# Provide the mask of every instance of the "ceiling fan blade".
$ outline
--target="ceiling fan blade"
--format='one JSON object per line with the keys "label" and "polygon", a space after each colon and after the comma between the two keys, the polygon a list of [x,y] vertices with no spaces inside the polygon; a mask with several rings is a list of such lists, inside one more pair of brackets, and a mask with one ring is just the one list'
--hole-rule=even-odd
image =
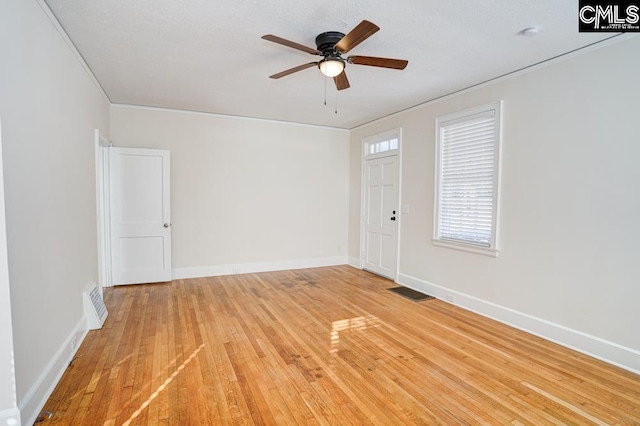
{"label": "ceiling fan blade", "polygon": [[348,58],[348,62],[353,64],[395,69],[402,70],[408,65],[408,61],[404,60],[385,58],[378,57],[362,56],[352,56]]}
{"label": "ceiling fan blade", "polygon": [[342,72],[342,73],[335,77],[334,76],[334,80],[336,87],[338,91],[346,89],[350,87],[350,85],[345,71]]}
{"label": "ceiling fan blade", "polygon": [[378,26],[366,20],[364,20],[346,35],[335,45],[335,49],[343,53],[345,53],[357,46],[380,29]]}
{"label": "ceiling fan blade", "polygon": [[269,41],[289,47],[306,52],[311,54],[318,55],[322,53],[315,49],[293,42],[274,35],[269,34],[261,37],[263,39]]}
{"label": "ceiling fan blade", "polygon": [[302,70],[315,66],[319,63],[316,62],[312,62],[310,63],[305,64],[286,70],[281,72],[273,75],[269,76],[269,78],[274,79],[278,79],[285,76],[289,75]]}

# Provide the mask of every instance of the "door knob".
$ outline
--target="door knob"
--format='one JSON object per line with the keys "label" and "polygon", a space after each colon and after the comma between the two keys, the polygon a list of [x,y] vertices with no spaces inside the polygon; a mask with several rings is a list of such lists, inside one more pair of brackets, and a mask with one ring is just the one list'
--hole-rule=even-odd
{"label": "door knob", "polygon": [[396,217],[394,216],[390,218],[390,220],[395,221],[396,219]]}
{"label": "door knob", "polygon": [[168,228],[170,225],[170,223],[164,223],[164,228]]}

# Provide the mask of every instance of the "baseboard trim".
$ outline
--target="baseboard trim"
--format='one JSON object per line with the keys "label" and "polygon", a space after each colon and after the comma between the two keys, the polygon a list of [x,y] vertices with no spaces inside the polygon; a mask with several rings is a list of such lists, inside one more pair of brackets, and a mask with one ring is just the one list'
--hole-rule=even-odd
{"label": "baseboard trim", "polygon": [[322,258],[268,262],[237,264],[207,266],[203,267],[198,267],[176,268],[172,270],[172,279],[186,279],[230,275],[276,271],[342,265],[347,264],[347,257],[332,257],[330,258]]}
{"label": "baseboard trim", "polygon": [[361,269],[360,259],[352,257],[349,257],[348,260],[348,265],[353,267],[356,268]]}
{"label": "baseboard trim", "polygon": [[11,408],[13,409],[8,409],[0,411],[0,425],[9,425],[13,426],[13,425],[17,426],[21,425],[20,415],[20,411],[16,408]]}
{"label": "baseboard trim", "polygon": [[640,351],[630,348],[542,319],[456,291],[423,280],[406,274],[399,274],[397,282],[405,286],[431,295],[446,302],[451,303],[470,311],[495,320],[585,354],[640,375]]}
{"label": "baseboard trim", "polygon": [[87,319],[83,316],[60,347],[34,383],[27,392],[18,405],[22,418],[26,420],[24,425],[30,425],[34,423],[68,366],[80,345],[88,333]]}

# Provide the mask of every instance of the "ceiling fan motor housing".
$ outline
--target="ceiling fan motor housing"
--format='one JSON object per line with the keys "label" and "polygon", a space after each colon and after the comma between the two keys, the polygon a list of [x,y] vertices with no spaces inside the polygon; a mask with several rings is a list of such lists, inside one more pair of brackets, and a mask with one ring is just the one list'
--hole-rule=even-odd
{"label": "ceiling fan motor housing", "polygon": [[335,56],[337,52],[335,51],[334,46],[345,36],[343,33],[335,31],[328,31],[330,32],[325,32],[318,35],[315,40],[317,48],[325,57],[330,56]]}

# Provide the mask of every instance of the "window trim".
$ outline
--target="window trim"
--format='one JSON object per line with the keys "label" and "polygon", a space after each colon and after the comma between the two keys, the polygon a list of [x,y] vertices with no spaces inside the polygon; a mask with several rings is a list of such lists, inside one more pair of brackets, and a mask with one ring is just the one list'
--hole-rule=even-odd
{"label": "window trim", "polygon": [[[433,241],[434,245],[497,257],[499,253],[499,223],[500,201],[501,171],[502,123],[503,100],[475,107],[442,116],[436,118],[435,133],[435,163],[434,208]],[[440,197],[441,189],[441,182],[440,175],[442,166],[441,149],[442,140],[441,131],[443,125],[454,120],[459,120],[486,112],[495,110],[496,138],[494,149],[493,203],[490,247],[463,241],[441,238],[439,234]]]}

